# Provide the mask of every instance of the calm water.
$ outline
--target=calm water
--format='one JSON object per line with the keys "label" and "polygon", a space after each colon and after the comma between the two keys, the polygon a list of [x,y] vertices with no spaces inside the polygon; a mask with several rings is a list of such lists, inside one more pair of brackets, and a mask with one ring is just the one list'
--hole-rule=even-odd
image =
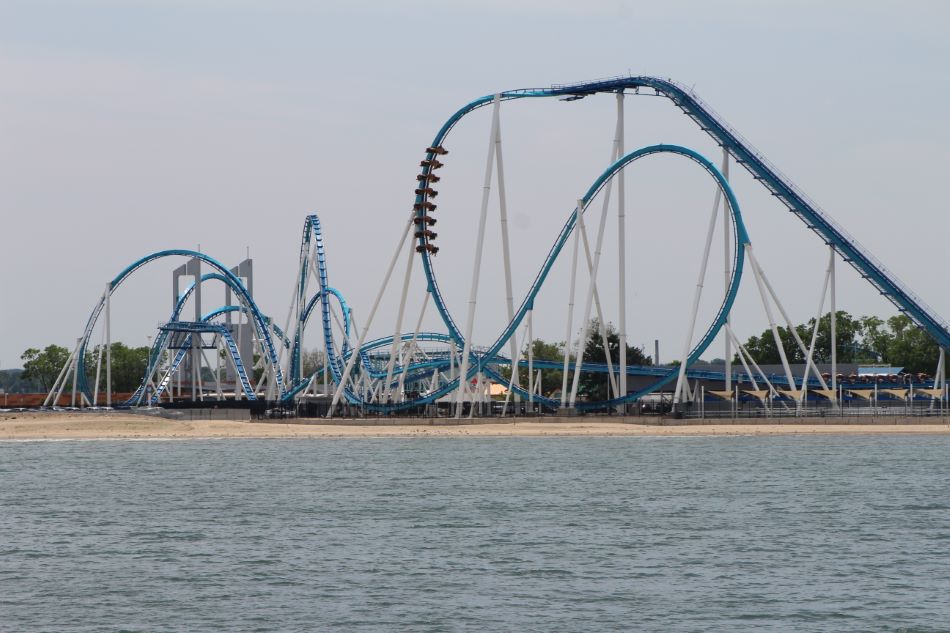
{"label": "calm water", "polygon": [[845,631],[950,631],[950,437],[849,437],[396,439],[36,442],[0,443],[0,631],[173,631],[446,630]]}

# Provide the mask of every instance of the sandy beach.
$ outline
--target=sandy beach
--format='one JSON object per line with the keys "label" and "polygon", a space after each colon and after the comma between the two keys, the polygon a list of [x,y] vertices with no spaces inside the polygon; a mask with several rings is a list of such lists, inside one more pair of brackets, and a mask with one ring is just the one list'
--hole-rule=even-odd
{"label": "sandy beach", "polygon": [[9,413],[0,415],[0,440],[67,439],[169,439],[232,438],[435,437],[471,436],[476,437],[603,436],[771,435],[782,434],[950,434],[950,426],[935,418],[931,424],[891,417],[863,422],[848,418],[846,423],[788,419],[778,424],[768,420],[750,423],[705,424],[641,424],[642,418],[610,419],[547,418],[542,421],[524,421],[455,424],[449,420],[416,420],[412,423],[392,422],[377,424],[362,420],[341,420],[336,424],[313,424],[235,421],[227,420],[193,420],[183,421],[120,413],[67,413],[63,414]]}

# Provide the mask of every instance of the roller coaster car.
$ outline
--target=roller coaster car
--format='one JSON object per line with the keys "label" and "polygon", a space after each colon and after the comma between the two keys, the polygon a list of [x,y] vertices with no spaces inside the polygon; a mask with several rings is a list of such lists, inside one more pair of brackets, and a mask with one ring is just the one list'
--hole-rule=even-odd
{"label": "roller coaster car", "polygon": [[426,195],[430,197],[436,197],[438,194],[438,192],[428,187],[424,188],[420,188],[415,190],[415,195]]}
{"label": "roller coaster car", "polygon": [[439,146],[429,147],[426,149],[427,153],[433,153],[439,155],[445,155],[449,152],[444,149],[440,144]]}
{"label": "roller coaster car", "polygon": [[416,179],[421,182],[425,182],[428,181],[434,183],[440,181],[440,177],[430,173],[431,174],[419,174]]}
{"label": "roller coaster car", "polygon": [[417,238],[425,238],[429,240],[433,240],[437,238],[437,233],[427,230],[419,231],[415,232],[414,237]]}
{"label": "roller coaster car", "polygon": [[420,253],[427,251],[434,255],[438,254],[439,248],[431,244],[427,244],[423,245],[416,245],[416,251]]}
{"label": "roller coaster car", "polygon": [[420,167],[427,167],[431,169],[429,170],[434,170],[440,168],[444,164],[436,159],[432,159],[430,160],[424,160],[420,162]]}
{"label": "roller coaster car", "polygon": [[413,218],[414,224],[419,225],[425,224],[430,226],[436,224],[436,219],[429,216],[421,216]]}
{"label": "roller coaster car", "polygon": [[428,211],[433,211],[437,209],[437,205],[427,201],[423,203],[415,203],[412,208],[417,211],[425,210]]}

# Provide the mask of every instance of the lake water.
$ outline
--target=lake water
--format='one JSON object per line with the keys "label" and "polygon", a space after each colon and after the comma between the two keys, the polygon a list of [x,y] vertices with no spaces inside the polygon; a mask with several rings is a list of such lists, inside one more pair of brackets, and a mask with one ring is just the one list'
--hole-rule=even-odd
{"label": "lake water", "polygon": [[0,442],[0,631],[309,631],[313,630],[514,631],[950,631],[950,436],[833,436],[829,437],[499,438]]}

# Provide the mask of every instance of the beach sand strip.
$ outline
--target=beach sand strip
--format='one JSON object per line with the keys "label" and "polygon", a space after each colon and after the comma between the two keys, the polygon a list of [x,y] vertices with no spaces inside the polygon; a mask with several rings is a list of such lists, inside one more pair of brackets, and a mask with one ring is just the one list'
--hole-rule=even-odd
{"label": "beach sand strip", "polygon": [[627,436],[876,434],[950,434],[950,426],[942,418],[915,418],[881,417],[871,419],[849,418],[799,418],[726,421],[698,423],[694,420],[649,419],[653,424],[644,424],[645,418],[544,418],[539,421],[527,418],[503,421],[496,419],[483,423],[465,420],[460,424],[450,419],[384,419],[382,423],[365,420],[320,420],[313,423],[266,421],[198,420],[180,420],[119,413],[9,413],[0,415],[0,440],[107,439],[289,438],[322,437],[452,437]]}

